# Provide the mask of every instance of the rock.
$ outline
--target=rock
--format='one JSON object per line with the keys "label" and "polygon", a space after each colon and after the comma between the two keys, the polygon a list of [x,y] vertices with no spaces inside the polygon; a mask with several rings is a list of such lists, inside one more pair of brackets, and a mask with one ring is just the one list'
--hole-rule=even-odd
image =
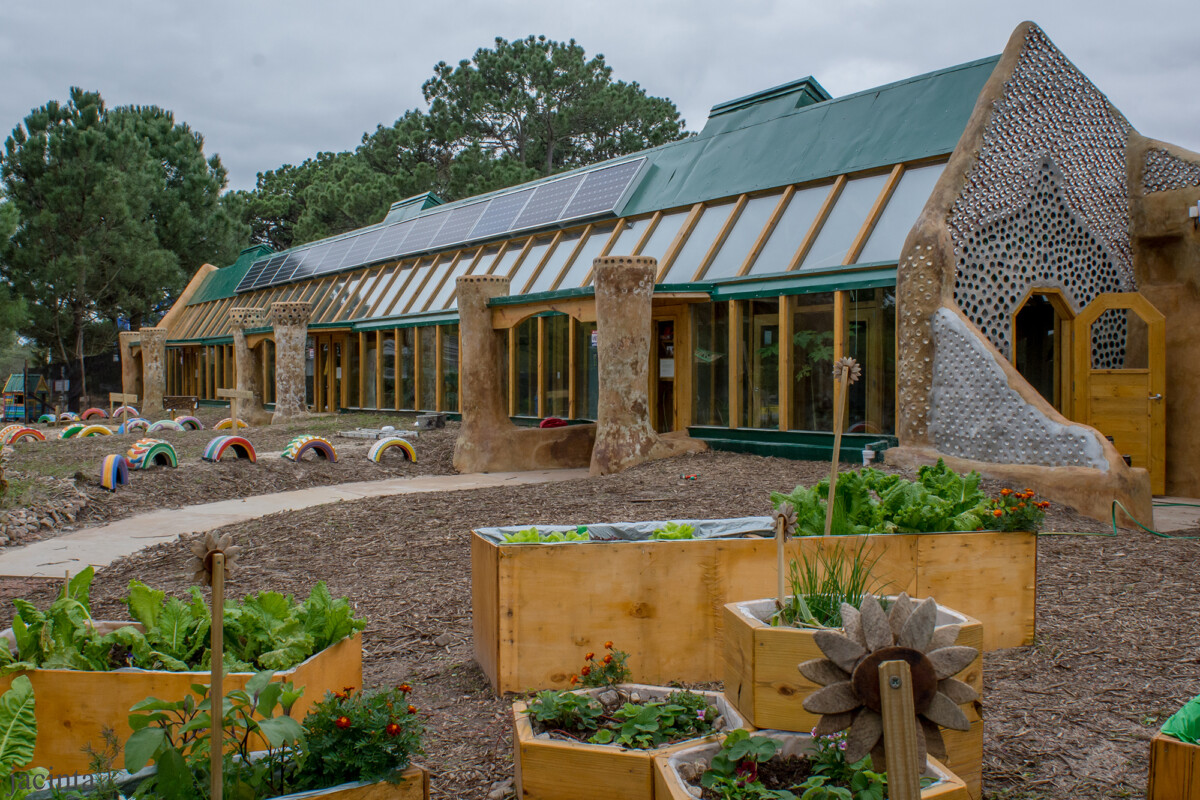
{"label": "rock", "polygon": [[448,633],[444,633],[435,638],[434,644],[440,647],[446,646],[450,644],[453,638]]}
{"label": "rock", "polygon": [[506,779],[506,780],[495,782],[491,785],[488,795],[489,800],[502,800],[512,792],[514,783],[513,779]]}
{"label": "rock", "polygon": [[601,703],[607,707],[616,706],[619,702],[619,695],[614,689],[608,689],[598,694],[597,698]]}
{"label": "rock", "polygon": [[641,697],[640,693],[636,692],[630,692],[630,702],[636,704],[641,702]]}
{"label": "rock", "polygon": [[684,762],[679,764],[677,768],[681,779],[686,782],[691,782],[699,779],[708,768],[707,764],[700,761],[694,762]]}

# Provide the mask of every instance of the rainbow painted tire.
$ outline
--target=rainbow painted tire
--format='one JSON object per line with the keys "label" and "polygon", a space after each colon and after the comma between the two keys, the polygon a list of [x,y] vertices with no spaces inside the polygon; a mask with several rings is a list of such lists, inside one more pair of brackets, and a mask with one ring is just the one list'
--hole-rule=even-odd
{"label": "rainbow painted tire", "polygon": [[368,452],[368,458],[375,463],[379,463],[384,452],[390,449],[395,448],[400,450],[408,461],[413,463],[417,462],[415,450],[410,442],[403,438],[399,437],[388,437],[377,441],[372,445]]}
{"label": "rainbow painted tire", "polygon": [[203,430],[204,426],[200,420],[193,416],[179,416],[174,419],[174,422],[181,426],[185,430],[194,431],[199,430]]}
{"label": "rainbow painted tire", "polygon": [[80,415],[80,419],[84,421],[94,418],[107,419],[108,415],[104,409],[95,407],[84,410]]}
{"label": "rainbow painted tire", "polygon": [[294,462],[301,460],[309,451],[313,452],[320,458],[326,461],[336,463],[338,459],[334,446],[326,438],[310,435],[300,435],[291,440],[280,456]]}
{"label": "rainbow painted tire", "polygon": [[53,414],[44,414],[38,417],[38,423],[43,424],[54,424],[56,420]]}
{"label": "rainbow painted tire", "polygon": [[174,420],[161,420],[148,425],[150,426],[146,429],[147,433],[153,433],[166,430],[178,432],[186,430],[182,425]]}
{"label": "rainbow painted tire", "polygon": [[212,440],[207,446],[202,456],[203,460],[215,463],[220,461],[226,450],[232,450],[238,459],[245,459],[252,463],[256,463],[256,452],[252,444],[241,436],[221,436]]}
{"label": "rainbow painted tire", "polygon": [[105,436],[113,434],[113,430],[105,425],[92,424],[86,426],[75,435],[78,437],[87,437],[99,435]]}
{"label": "rainbow painted tire", "polygon": [[[233,428],[233,422],[232,418],[225,418],[221,420],[214,426],[214,430],[228,430]],[[238,429],[251,427],[244,420],[238,419]]]}
{"label": "rainbow painted tire", "polygon": [[59,415],[58,421],[63,422],[72,422],[80,420],[80,416],[73,412],[64,412]]}
{"label": "rainbow painted tire", "polygon": [[137,430],[145,430],[151,425],[150,421],[143,418],[135,418],[121,423],[118,427],[117,434],[131,433]]}
{"label": "rainbow painted tire", "polygon": [[88,427],[86,424],[80,423],[73,423],[63,428],[60,434],[60,439],[68,439],[72,438]]}
{"label": "rainbow painted tire", "polygon": [[128,406],[120,406],[114,410],[113,418],[121,417],[123,413],[128,417],[138,417],[139,413],[136,408]]}
{"label": "rainbow painted tire", "polygon": [[115,492],[118,485],[129,485],[129,463],[124,455],[106,455],[102,463],[101,472],[101,484],[104,489]]}
{"label": "rainbow painted tire", "polygon": [[8,436],[18,430],[19,430],[25,426],[18,424],[10,424],[0,429],[0,443],[7,443]]}
{"label": "rainbow painted tire", "polygon": [[0,439],[0,443],[7,444],[12,444],[21,441],[45,441],[47,437],[40,431],[32,428],[24,427],[18,427],[17,429],[4,434]]}
{"label": "rainbow painted tire", "polygon": [[126,456],[132,469],[148,469],[154,466],[163,466],[176,467],[178,462],[176,451],[170,443],[164,440],[151,438],[144,438],[138,440],[127,452]]}

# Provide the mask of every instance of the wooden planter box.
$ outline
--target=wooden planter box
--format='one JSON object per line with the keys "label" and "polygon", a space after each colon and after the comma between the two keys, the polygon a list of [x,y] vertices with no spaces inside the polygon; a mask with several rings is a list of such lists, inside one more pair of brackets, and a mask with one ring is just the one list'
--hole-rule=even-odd
{"label": "wooden planter box", "polygon": [[[92,742],[98,749],[102,743],[101,730],[112,727],[122,744],[132,733],[128,723],[129,710],[134,704],[151,696],[166,700],[179,700],[191,693],[192,684],[209,684],[209,673],[130,670],[104,672],[50,669],[37,669],[0,677],[0,692],[7,691],[15,675],[26,674],[33,685],[38,731],[32,766],[46,768],[55,774],[84,773],[89,771],[88,756],[81,749]],[[328,691],[338,691],[347,686],[362,687],[362,660],[361,633],[355,633],[289,670],[277,673],[278,679],[292,682],[306,691],[293,708],[292,715],[300,719]],[[229,673],[224,678],[225,691],[241,690],[254,673]]]}
{"label": "wooden planter box", "polygon": [[398,784],[381,781],[369,783],[347,783],[327,788],[279,796],[269,800],[306,800],[310,798],[319,798],[323,800],[429,800],[429,772],[419,765],[411,765],[402,775],[403,781]]}
{"label": "wooden planter box", "polygon": [[[813,638],[814,630],[788,627],[774,627],[762,621],[774,612],[775,599],[726,604],[724,609],[725,623],[725,694],[742,715],[755,727],[807,733],[820,718],[802,708],[803,699],[820,687],[804,678],[797,668],[801,662],[824,657]],[[967,785],[973,800],[980,799],[983,740],[982,706],[963,706],[964,711],[971,723],[970,731],[942,730],[949,756],[944,764]],[[960,624],[962,628],[955,644],[982,649],[984,630],[979,621],[939,604],[938,625]],[[971,686],[983,697],[982,656],[954,677]]]}
{"label": "wooden planter box", "polygon": [[[656,755],[654,759],[654,800],[699,800],[699,795],[691,793],[689,786],[680,776],[677,768],[679,764],[697,761],[708,761],[719,749],[719,739],[713,742],[681,749],[669,754]],[[968,800],[969,795],[964,782],[947,767],[934,759],[928,758],[925,776],[936,778],[937,782],[920,791],[922,800]],[[799,740],[811,740],[810,735],[767,730],[757,733],[781,740],[798,749],[803,749]]]}
{"label": "wooden planter box", "polygon": [[[513,704],[515,789],[518,798],[533,800],[648,800],[654,799],[653,758],[658,755],[692,747],[699,743],[715,740],[719,734],[696,738],[651,750],[635,750],[617,746],[571,742],[535,736],[525,702],[518,701]],[[748,726],[719,692],[701,692],[725,715],[727,730]],[[623,688],[664,696],[673,689],[624,683]],[[589,689],[578,693],[596,694],[602,689]]]}
{"label": "wooden planter box", "polygon": [[1161,733],[1155,734],[1151,740],[1147,800],[1193,800],[1200,797],[1200,747]]}
{"label": "wooden planter box", "polygon": [[[722,640],[725,604],[762,597],[765,588],[776,586],[775,541],[756,538],[500,545],[476,532],[472,538],[472,602],[475,657],[497,693],[564,687],[587,649],[598,650],[607,639],[629,654],[634,679],[646,683],[720,681],[724,672]],[[875,572],[889,592],[931,597],[981,621],[984,651],[1033,643],[1036,578],[1036,534],[979,532],[934,534],[888,534],[857,537],[801,537],[787,542],[789,559],[835,544],[854,549],[863,541],[871,554],[880,556]]]}

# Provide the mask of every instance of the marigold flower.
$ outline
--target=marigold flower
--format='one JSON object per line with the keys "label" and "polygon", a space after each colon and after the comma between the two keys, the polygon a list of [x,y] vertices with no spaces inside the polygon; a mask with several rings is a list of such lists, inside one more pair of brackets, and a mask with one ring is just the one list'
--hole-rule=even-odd
{"label": "marigold flower", "polygon": [[352,722],[348,717],[344,716],[338,716],[335,721],[335,726],[340,729],[346,729],[351,727]]}
{"label": "marigold flower", "polygon": [[393,737],[398,735],[403,731],[400,725],[394,722],[390,722],[385,728],[385,733],[389,736]]}
{"label": "marigold flower", "polygon": [[573,686],[578,683],[579,679],[578,675],[571,675],[569,680],[569,684]]}
{"label": "marigold flower", "polygon": [[604,643],[604,647],[611,650],[613,647],[613,642],[611,641],[607,641]]}
{"label": "marigold flower", "polygon": [[353,693],[356,687],[352,686],[346,686],[348,687],[343,687],[343,691],[347,696]]}
{"label": "marigold flower", "polygon": [[1014,491],[1008,488],[1004,488],[999,492],[1003,496],[1010,496]]}
{"label": "marigold flower", "polygon": [[1027,507],[1025,502],[1022,502],[1018,503],[1017,508],[1023,508]]}
{"label": "marigold flower", "polygon": [[408,713],[412,714],[416,714],[417,713],[417,709],[414,705],[410,705],[407,707]]}
{"label": "marigold flower", "polygon": [[993,511],[994,517],[998,517],[1002,516],[1004,512],[1003,509],[998,508]]}
{"label": "marigold flower", "polygon": [[580,672],[581,675],[586,677],[590,674],[591,670],[590,666],[584,666]]}
{"label": "marigold flower", "polygon": [[604,665],[605,664],[609,664],[611,663],[613,658],[611,654],[606,654],[606,655],[603,660]]}
{"label": "marigold flower", "polygon": [[334,692],[333,695],[335,699],[342,700],[346,700],[348,696],[345,692]]}
{"label": "marigold flower", "polygon": [[407,694],[412,691],[412,687],[406,682],[405,682],[398,685],[397,689],[403,693]]}
{"label": "marigold flower", "polygon": [[589,652],[585,654],[585,660],[590,661],[594,659],[594,654],[593,652]]}

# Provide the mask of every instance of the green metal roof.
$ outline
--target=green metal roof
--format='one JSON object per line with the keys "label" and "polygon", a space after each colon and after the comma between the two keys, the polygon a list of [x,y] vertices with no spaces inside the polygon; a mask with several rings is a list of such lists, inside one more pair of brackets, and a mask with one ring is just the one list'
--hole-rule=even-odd
{"label": "green metal roof", "polygon": [[265,244],[257,244],[242,250],[237,260],[232,264],[211,273],[189,301],[188,306],[234,296],[236,288],[254,261],[275,251]]}
{"label": "green metal roof", "polygon": [[[13,373],[8,376],[3,389],[3,393],[24,393],[24,373]],[[47,386],[43,377],[39,374],[31,372],[30,376],[35,378],[35,393],[47,392]]]}

